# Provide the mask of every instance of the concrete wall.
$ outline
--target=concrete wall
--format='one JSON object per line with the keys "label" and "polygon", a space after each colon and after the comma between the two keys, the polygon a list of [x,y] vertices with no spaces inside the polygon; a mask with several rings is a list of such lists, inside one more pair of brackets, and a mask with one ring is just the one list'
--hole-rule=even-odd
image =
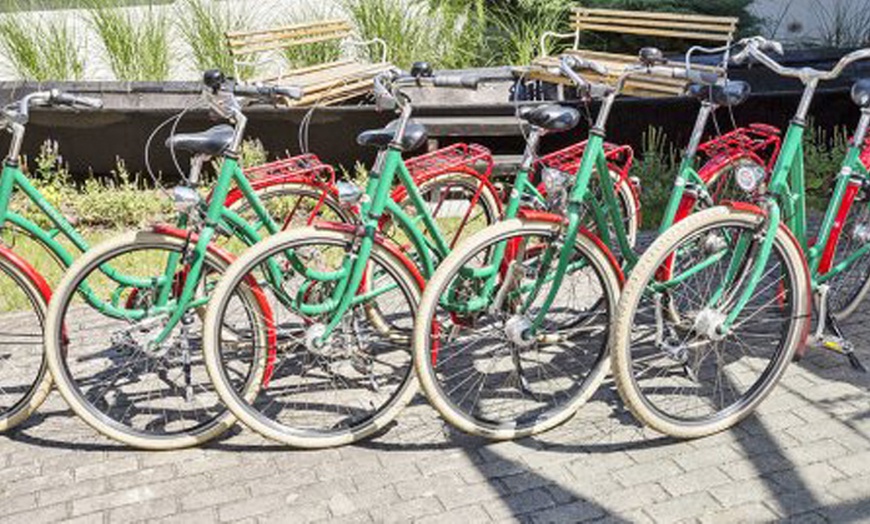
{"label": "concrete wall", "polygon": [[[809,43],[810,42],[823,43],[823,37],[826,32],[826,27],[832,27],[832,19],[839,14],[848,23],[860,20],[866,21],[870,20],[865,13],[870,13],[870,0],[755,0],[752,9],[755,14],[765,20],[765,31],[768,35],[784,41]],[[870,34],[870,26],[863,30]]]}

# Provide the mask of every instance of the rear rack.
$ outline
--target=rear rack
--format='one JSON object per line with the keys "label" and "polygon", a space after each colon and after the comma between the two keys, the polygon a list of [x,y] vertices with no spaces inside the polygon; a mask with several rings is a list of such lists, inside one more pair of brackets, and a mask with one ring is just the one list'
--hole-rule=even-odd
{"label": "rear rack", "polygon": [[302,177],[308,177],[323,182],[333,183],[335,179],[335,170],[330,164],[324,164],[315,154],[306,154],[285,158],[248,168],[243,171],[250,181],[271,177],[295,176]]}
{"label": "rear rack", "polygon": [[[572,175],[576,173],[580,165],[587,141],[583,141],[539,158],[533,165],[533,173],[538,173],[542,167],[546,167],[566,172]],[[604,143],[605,156],[609,163],[614,167],[620,176],[620,180],[626,178],[633,162],[633,151],[631,147],[626,145],[620,146],[610,143]]]}
{"label": "rear rack", "polygon": [[768,169],[772,168],[773,163],[778,155],[781,143],[780,130],[774,126],[758,123],[754,123],[744,127],[738,128],[714,138],[698,147],[698,152],[710,158],[723,154],[730,155],[735,152],[748,151],[756,154],[766,152],[768,155],[759,155],[759,157],[767,156]]}
{"label": "rear rack", "polygon": [[476,144],[457,143],[407,160],[406,165],[412,177],[419,180],[453,171],[471,169],[488,178],[493,170],[494,163],[492,155],[489,149],[483,146]]}

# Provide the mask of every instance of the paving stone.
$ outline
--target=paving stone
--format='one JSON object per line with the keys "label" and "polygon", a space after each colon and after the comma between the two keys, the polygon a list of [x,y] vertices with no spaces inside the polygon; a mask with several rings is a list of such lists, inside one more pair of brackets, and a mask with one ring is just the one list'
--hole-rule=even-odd
{"label": "paving stone", "polygon": [[707,493],[694,493],[675,498],[653,505],[644,510],[651,515],[656,522],[667,523],[691,519],[721,509],[721,506]]}
{"label": "paving stone", "polygon": [[661,485],[671,494],[675,496],[683,495],[700,491],[704,491],[716,486],[729,483],[732,480],[724,473],[715,466],[699,469],[660,480]]}
{"label": "paving stone", "polygon": [[530,514],[536,514],[543,510],[554,507],[555,502],[546,490],[537,489],[519,493],[506,495],[497,499],[484,503],[483,505],[487,512],[493,520],[502,522],[508,519]]}
{"label": "paving stone", "polygon": [[139,466],[137,458],[132,457],[118,457],[113,460],[98,462],[80,466],[74,469],[74,474],[76,481],[81,481],[98,478],[107,477],[136,470]]}
{"label": "paving stone", "polygon": [[610,511],[618,513],[623,513],[640,508],[648,507],[655,503],[665,501],[671,498],[668,494],[659,484],[653,482],[603,493],[594,499]]}
{"label": "paving stone", "polygon": [[605,515],[604,509],[593,503],[582,501],[577,501],[572,503],[536,512],[531,516],[532,522],[536,524],[556,524],[582,522],[596,520]]}
{"label": "paving stone", "polygon": [[286,510],[287,502],[287,497],[282,494],[274,494],[259,497],[251,498],[242,501],[223,504],[218,507],[218,512],[219,520],[223,522],[234,521],[249,517],[253,517],[271,512],[282,508]]}
{"label": "paving stone", "polygon": [[779,516],[762,503],[755,502],[751,503],[729,508],[709,514],[702,515],[700,519],[703,524],[728,524],[735,523],[772,522],[777,520]]}
{"label": "paving stone", "polygon": [[486,511],[480,506],[467,506],[445,512],[441,514],[424,517],[418,520],[418,524],[445,524],[490,522],[491,520]]}
{"label": "paving stone", "polygon": [[631,486],[653,482],[664,478],[677,476],[683,473],[680,467],[672,461],[667,460],[658,462],[639,464],[615,471],[613,474],[618,481],[625,486]]}
{"label": "paving stone", "polygon": [[142,515],[147,515],[148,519],[165,517],[176,513],[178,507],[177,502],[173,499],[155,499],[133,504],[112,509],[108,514],[108,519],[109,524],[124,524],[142,519]]}
{"label": "paving stone", "polygon": [[445,508],[437,497],[424,497],[411,500],[407,500],[399,502],[386,506],[382,506],[371,510],[370,515],[375,522],[382,523],[398,523],[409,522],[426,516],[437,515],[444,512]]}
{"label": "paving stone", "polygon": [[470,485],[466,484],[453,488],[445,490],[439,490],[438,498],[446,509],[452,509],[468,505],[472,505],[500,497],[505,491],[497,484],[479,483],[481,484]]}

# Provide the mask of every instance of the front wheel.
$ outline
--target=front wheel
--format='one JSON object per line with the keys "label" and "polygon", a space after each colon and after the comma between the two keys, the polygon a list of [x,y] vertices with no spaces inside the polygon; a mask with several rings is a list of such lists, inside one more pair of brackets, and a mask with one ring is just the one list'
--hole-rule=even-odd
{"label": "front wheel", "polygon": [[[202,359],[201,320],[203,304],[229,262],[210,250],[206,253],[193,304],[165,341],[158,344],[154,337],[163,329],[184,286],[190,267],[191,251],[194,245],[181,238],[150,232],[138,232],[124,235],[94,247],[74,264],[61,282],[50,305],[46,325],[46,353],[49,366],[61,394],[79,417],[106,436],[135,447],[146,449],[173,449],[201,444],[219,435],[236,421],[222,404],[210,382]],[[245,389],[259,381],[254,369],[238,370],[236,386]],[[252,293],[239,298],[261,318],[269,317]],[[113,271],[125,279],[136,279],[135,285],[123,285],[109,275]],[[261,325],[250,335],[261,340],[266,336]],[[82,292],[86,289],[92,294],[87,300]]]}
{"label": "front wheel", "polygon": [[727,330],[724,321],[751,281],[750,276],[761,262],[757,256],[763,235],[764,217],[760,211],[740,210],[720,205],[685,218],[657,239],[638,262],[623,290],[616,319],[611,329],[613,370],[621,396],[637,419],[659,432],[678,438],[697,438],[728,429],[750,414],[778,383],[797,348],[805,342],[810,323],[810,287],[808,271],[799,245],[784,226],[776,231],[772,249],[748,302]]}
{"label": "front wheel", "polygon": [[[359,236],[334,224],[335,229],[303,228],[269,237],[249,250],[231,266],[220,283],[205,318],[205,363],[217,391],[234,414],[250,428],[267,437],[288,445],[304,448],[322,448],[348,444],[367,437],[388,425],[416,393],[410,346],[411,330],[422,284],[406,258],[376,242],[373,247],[363,281],[349,309],[328,337],[326,331],[334,316],[333,312],[345,286]],[[260,319],[239,297],[254,289],[274,313],[275,350],[266,351],[261,340],[247,335]],[[237,369],[260,369],[264,379],[249,391],[235,387]]]}
{"label": "front wheel", "polygon": [[47,286],[41,285],[24,270],[25,262],[16,262],[14,253],[7,253],[5,248],[0,248],[0,322],[0,431],[6,431],[24,422],[43,403],[51,388],[51,378],[47,371],[43,349],[43,332],[46,303],[48,296]]}
{"label": "front wheel", "polygon": [[[427,284],[414,330],[414,355],[419,379],[427,397],[446,420],[464,432],[499,440],[517,438],[542,432],[567,420],[598,388],[608,369],[608,326],[618,298],[620,283],[618,267],[600,243],[583,231],[577,236],[564,279],[557,282],[552,276],[565,239],[560,222],[512,219],[487,228],[474,236],[447,257]],[[560,290],[551,305],[544,311],[544,300],[553,288]],[[539,314],[543,319],[536,331],[531,329],[532,323]],[[502,249],[505,253],[501,262],[494,258]]]}

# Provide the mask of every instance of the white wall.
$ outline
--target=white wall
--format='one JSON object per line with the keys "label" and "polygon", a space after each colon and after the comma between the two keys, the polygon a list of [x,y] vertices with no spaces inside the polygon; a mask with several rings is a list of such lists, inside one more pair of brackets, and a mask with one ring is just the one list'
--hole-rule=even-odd
{"label": "white wall", "polygon": [[867,16],[860,13],[870,13],[870,0],[755,0],[752,9],[756,15],[766,20],[765,28],[768,35],[784,41],[793,42],[819,41],[827,24],[838,10],[849,20],[856,20],[860,17],[866,21],[870,20]]}

